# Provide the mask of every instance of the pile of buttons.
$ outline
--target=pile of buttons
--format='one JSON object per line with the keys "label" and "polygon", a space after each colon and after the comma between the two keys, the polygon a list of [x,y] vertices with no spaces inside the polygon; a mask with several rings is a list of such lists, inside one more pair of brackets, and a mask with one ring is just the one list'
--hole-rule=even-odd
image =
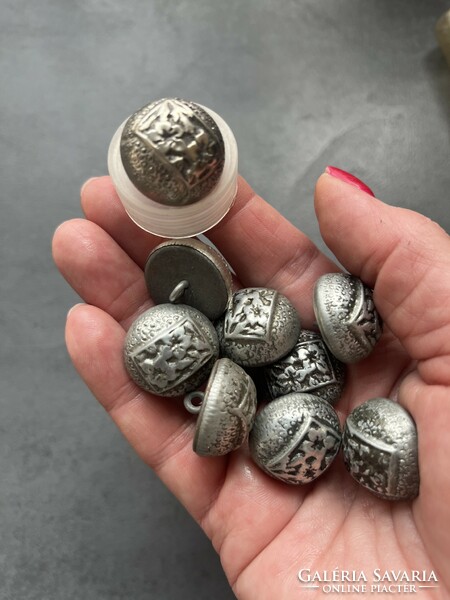
{"label": "pile of buttons", "polygon": [[[346,273],[328,273],[317,280],[312,298],[318,331],[302,330],[300,317],[288,298],[274,289],[254,287],[234,290],[232,272],[217,249],[191,236],[164,242],[151,251],[144,271],[149,294],[156,305],[139,316],[130,327],[124,345],[124,360],[129,375],[142,389],[162,397],[184,397],[184,407],[197,417],[193,448],[201,456],[223,456],[248,442],[253,461],[269,475],[287,484],[309,484],[327,470],[343,447],[344,463],[355,480],[381,498],[396,500],[415,498],[419,490],[417,431],[410,414],[397,403],[385,398],[375,398],[362,403],[347,417],[343,433],[334,407],[344,391],[345,365],[363,360],[371,353],[383,330],[371,290],[358,278]],[[155,218],[154,208],[168,211],[166,220],[173,231],[174,211],[207,201],[221,183],[228,160],[220,129],[207,109],[179,99],[154,102],[134,114],[120,129],[121,135],[110,154],[120,147],[122,164],[120,190],[127,195],[126,209],[133,194],[147,194],[152,205],[150,220]],[[264,379],[264,386],[254,384],[253,378]],[[229,176],[225,188],[230,189]]]}

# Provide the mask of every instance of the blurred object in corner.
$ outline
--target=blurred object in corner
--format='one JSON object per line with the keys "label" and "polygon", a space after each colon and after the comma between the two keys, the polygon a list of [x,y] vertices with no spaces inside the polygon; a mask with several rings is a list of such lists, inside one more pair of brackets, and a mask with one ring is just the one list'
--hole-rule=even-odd
{"label": "blurred object in corner", "polygon": [[440,17],[436,24],[436,35],[438,42],[445,57],[450,67],[450,9]]}

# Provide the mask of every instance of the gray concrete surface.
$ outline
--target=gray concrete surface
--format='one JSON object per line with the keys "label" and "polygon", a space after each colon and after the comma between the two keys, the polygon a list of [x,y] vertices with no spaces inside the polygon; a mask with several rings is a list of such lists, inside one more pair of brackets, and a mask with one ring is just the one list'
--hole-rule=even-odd
{"label": "gray concrete surface", "polygon": [[450,72],[436,47],[433,31],[435,21],[450,5],[444,0],[179,0],[4,0],[0,2],[1,278],[0,499],[0,600],[176,600],[229,599],[233,597],[209,542],[157,479],[134,455],[84,387],[71,366],[65,350],[63,332],[66,311],[77,299],[51,264],[50,247],[51,234],[59,222],[80,215],[78,196],[82,180],[106,171],[106,148],[114,130],[130,112],[152,99],[173,95],[191,98],[213,108],[226,119],[236,134],[240,151],[240,170],[259,192],[320,243],[311,202],[315,179],[329,162],[355,173],[387,201],[420,210],[450,230],[449,193],[450,180],[449,153]]}

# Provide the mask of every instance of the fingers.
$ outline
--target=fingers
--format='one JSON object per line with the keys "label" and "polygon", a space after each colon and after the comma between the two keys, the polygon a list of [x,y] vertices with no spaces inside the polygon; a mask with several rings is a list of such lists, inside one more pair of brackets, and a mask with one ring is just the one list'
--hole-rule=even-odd
{"label": "fingers", "polygon": [[53,256],[58,268],[69,283],[85,302],[96,306],[110,313],[114,319],[125,324],[150,301],[149,300],[142,271],[105,231],[92,222],[81,219],[75,219],[62,224],[56,231],[53,240]]}
{"label": "fingers", "polygon": [[450,317],[447,300],[450,296],[450,240],[447,234],[436,224],[419,214],[405,209],[389,206],[357,189],[328,175],[322,175],[317,184],[315,197],[316,211],[322,235],[326,243],[342,264],[352,273],[374,288],[374,299],[381,316],[405,347],[412,358],[419,361],[419,371],[428,383],[449,383],[448,357],[450,353]]}
{"label": "fingers", "polygon": [[197,519],[202,515],[223,479],[226,459],[209,459],[201,458],[192,452],[194,420],[175,399],[158,398],[142,391],[130,379],[123,364],[122,353],[125,331],[113,318],[101,310],[91,306],[79,305],[69,312],[66,328],[66,340],[68,351],[77,370],[94,395],[110,414],[119,428],[143,460],[156,471],[161,478]]}
{"label": "fingers", "polygon": [[314,320],[312,308],[312,291],[315,282],[320,275],[338,270],[335,264],[322,254],[308,237],[297,229],[271,206],[253,192],[244,179],[240,178],[238,195],[230,212],[217,226],[206,234],[221,251],[238,274],[244,286],[258,286],[274,288],[286,295],[298,309],[304,326],[310,327]]}
{"label": "fingers", "polygon": [[132,259],[138,265],[143,268],[151,250],[162,241],[159,237],[149,234],[136,225],[127,214],[115,190],[110,177],[106,176],[89,180],[81,189],[81,203],[84,214],[91,221],[95,223],[105,230]]}
{"label": "fingers", "polygon": [[416,423],[418,432],[418,449],[420,480],[420,494],[413,504],[414,518],[422,540],[435,566],[444,573],[448,568],[448,550],[450,543],[450,528],[441,524],[448,522],[448,499],[450,495],[450,471],[448,467],[448,459],[450,452],[450,437],[448,433],[450,418],[450,407],[447,388],[443,386],[427,386],[417,373],[411,373],[404,381],[400,391],[399,400],[412,415]]}
{"label": "fingers", "polygon": [[[236,272],[244,286],[254,286],[273,287],[288,296],[300,312],[304,326],[310,327],[314,320],[312,308],[312,289],[317,278],[325,272],[337,271],[337,267],[317,249],[315,245],[272,207],[255,194],[245,180],[240,178],[236,200],[231,210],[221,223],[207,233],[212,242],[217,246]],[[82,190],[82,205],[87,218],[103,228],[130,257],[140,266],[144,265],[149,253],[162,240],[144,232],[131,221],[125,212],[108,176],[90,181]]]}

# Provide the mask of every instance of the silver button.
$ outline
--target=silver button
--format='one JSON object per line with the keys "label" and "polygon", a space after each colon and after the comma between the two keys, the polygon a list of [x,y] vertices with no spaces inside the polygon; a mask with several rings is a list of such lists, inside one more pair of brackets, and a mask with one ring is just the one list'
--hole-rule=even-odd
{"label": "silver button", "polygon": [[300,330],[300,320],[295,309],[286,297],[274,290],[266,288],[245,288],[234,293],[230,306],[227,310],[223,319],[217,326],[222,354],[239,364],[246,367],[253,367],[264,366],[276,361],[289,352],[297,341]]}
{"label": "silver button", "polygon": [[213,248],[194,238],[167,241],[156,247],[149,256],[145,268],[145,279],[149,293],[156,304],[171,302],[186,304],[195,308],[204,314],[211,320],[218,319],[224,312],[232,295],[232,276],[225,260],[219,252]]}
{"label": "silver button", "polygon": [[293,393],[269,402],[257,415],[249,438],[250,450],[253,460],[269,475],[286,483],[295,485],[309,483],[321,475],[331,464],[338,452],[341,440],[340,424],[336,413],[330,404],[310,394]]}
{"label": "silver button", "polygon": [[400,404],[385,398],[374,398],[355,408],[347,418],[343,436],[343,448],[345,464],[353,478],[360,484],[378,496],[388,500],[401,500],[415,498],[419,492],[418,446],[416,425],[410,415]]}
{"label": "silver button", "polygon": [[337,273],[322,275],[316,283],[314,291],[314,310],[318,325],[325,342],[333,354],[344,363],[354,363],[367,357],[372,351],[382,332],[381,320],[374,306],[372,291],[362,283],[360,279],[349,274]]}
{"label": "silver button", "polygon": [[256,408],[256,389],[252,380],[242,368],[228,359],[224,358],[217,361],[209,378],[205,393],[193,392],[185,397],[185,406],[192,414],[198,414],[193,448],[196,453],[202,456],[217,456],[226,454],[240,447],[246,440],[254,419]]}
{"label": "silver button", "polygon": [[302,330],[296,344],[290,353],[275,363],[265,367],[265,374],[268,390],[273,399],[295,392],[312,394],[333,404],[338,400],[343,390],[345,378],[345,366],[333,356],[326,346],[320,334],[306,330]]}
{"label": "silver button", "polygon": [[128,119],[123,130],[120,145],[120,151],[123,165],[130,180],[139,191],[149,198],[164,205],[179,206],[191,204],[200,200],[208,194],[218,182],[224,168],[224,142],[219,128],[211,116],[198,105],[193,102],[175,98],[169,98],[156,101],[141,108]]}
{"label": "silver button", "polygon": [[218,356],[218,340],[214,327],[204,315],[195,309],[184,305],[162,304],[148,310],[135,320],[127,333],[124,346],[124,357],[125,365],[130,376],[141,388],[160,396],[178,396],[198,388],[207,378]]}

